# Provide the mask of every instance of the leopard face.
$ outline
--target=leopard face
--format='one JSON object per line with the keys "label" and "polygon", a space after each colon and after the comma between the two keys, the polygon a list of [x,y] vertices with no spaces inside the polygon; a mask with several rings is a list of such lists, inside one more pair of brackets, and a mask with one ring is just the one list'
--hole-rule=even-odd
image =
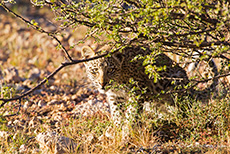
{"label": "leopard face", "polygon": [[[108,57],[104,58],[105,57],[90,61],[84,63],[84,64],[86,68],[88,77],[93,81],[94,85],[99,89],[105,90],[105,87],[109,84],[111,80],[120,80],[121,68],[120,66],[113,57]],[[91,48],[86,46],[87,47],[83,47],[82,51],[82,55],[84,58],[88,58],[93,57],[97,55]]]}

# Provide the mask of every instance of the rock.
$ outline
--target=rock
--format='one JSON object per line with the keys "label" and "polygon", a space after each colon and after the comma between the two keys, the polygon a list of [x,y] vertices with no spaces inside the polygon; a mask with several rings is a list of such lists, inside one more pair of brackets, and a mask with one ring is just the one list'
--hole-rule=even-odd
{"label": "rock", "polygon": [[10,68],[4,69],[3,73],[4,71],[4,81],[8,82],[9,83],[10,82],[17,83],[21,81],[22,81],[22,79],[19,75],[18,70],[14,67]]}
{"label": "rock", "polygon": [[22,144],[19,149],[19,153],[23,153],[27,152],[27,148],[25,144]]}
{"label": "rock", "polygon": [[69,77],[68,73],[63,73],[61,77],[62,77],[63,80],[67,80]]}
{"label": "rock", "polygon": [[57,86],[52,85],[52,87],[51,85],[49,89],[52,90],[56,90],[57,88]]}
{"label": "rock", "polygon": [[62,101],[60,101],[53,99],[55,100],[52,100],[46,104],[49,106],[52,105],[58,105],[62,103]]}
{"label": "rock", "polygon": [[94,134],[90,133],[91,134],[88,134],[86,141],[91,144],[93,144],[97,142],[98,141],[98,137],[97,139]]}
{"label": "rock", "polygon": [[41,71],[37,68],[35,68],[31,70],[29,74],[29,79],[33,81],[39,80],[40,79]]}
{"label": "rock", "polygon": [[75,148],[76,150],[77,145],[73,140],[67,137],[63,136],[61,136],[55,132],[52,132],[48,131],[46,132],[40,133],[36,136],[36,140],[39,144],[42,151],[42,153],[47,153],[48,151],[53,153],[56,154],[71,153],[75,153]]}
{"label": "rock", "polygon": [[6,139],[10,136],[9,132],[4,131],[0,131],[0,138]]}
{"label": "rock", "polygon": [[39,100],[37,104],[39,107],[42,107],[46,105],[46,102],[43,100]]}
{"label": "rock", "polygon": [[26,101],[23,106],[23,107],[26,111],[29,107],[31,107],[33,103],[30,101]]}

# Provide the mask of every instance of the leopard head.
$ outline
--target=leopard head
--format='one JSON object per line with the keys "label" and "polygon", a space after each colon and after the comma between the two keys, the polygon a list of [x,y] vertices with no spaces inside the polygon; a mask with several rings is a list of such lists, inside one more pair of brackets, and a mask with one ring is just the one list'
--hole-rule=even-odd
{"label": "leopard head", "polygon": [[[97,88],[102,89],[104,90],[106,86],[108,86],[111,80],[117,81],[119,79],[121,71],[121,64],[120,60],[113,55],[110,57],[105,57],[97,59],[90,61],[84,62],[84,64],[86,68],[87,74],[88,76]],[[88,46],[84,46],[82,49],[81,53],[83,58],[88,59],[86,58],[91,58],[99,55],[93,49]]]}

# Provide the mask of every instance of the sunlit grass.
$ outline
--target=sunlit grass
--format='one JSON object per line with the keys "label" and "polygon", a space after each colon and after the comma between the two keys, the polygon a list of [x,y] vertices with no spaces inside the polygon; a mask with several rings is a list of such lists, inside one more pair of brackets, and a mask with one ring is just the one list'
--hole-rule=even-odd
{"label": "sunlit grass", "polygon": [[[125,153],[137,150],[141,148],[147,151],[151,151],[153,147],[162,146],[163,150],[174,149],[175,152],[202,152],[215,151],[222,154],[230,149],[226,148],[230,146],[229,117],[230,104],[228,98],[220,100],[215,100],[207,104],[203,104],[199,102],[194,102],[189,110],[179,112],[179,108],[175,107],[175,111],[163,115],[159,117],[152,113],[145,112],[140,116],[138,124],[137,122],[129,126],[130,131],[129,140],[126,144],[123,144],[122,137],[122,131],[113,126],[112,122],[108,116],[101,113],[99,113],[93,116],[84,117],[80,116],[76,118],[64,121],[60,124],[59,133],[74,140],[78,145],[78,152],[83,153]],[[30,145],[27,152],[29,153],[38,146],[35,141],[31,142],[31,138],[35,137],[37,133],[47,131],[43,126],[46,120],[43,121],[43,124],[37,125],[36,134],[34,133],[35,129],[24,128],[16,129],[7,126],[7,120],[1,114],[1,131],[11,132],[6,143],[5,139],[1,139],[0,146],[5,153],[14,151],[18,151],[18,147],[24,144],[26,145]],[[110,125],[115,135],[113,139],[105,137],[101,140],[100,136],[104,135]]]}

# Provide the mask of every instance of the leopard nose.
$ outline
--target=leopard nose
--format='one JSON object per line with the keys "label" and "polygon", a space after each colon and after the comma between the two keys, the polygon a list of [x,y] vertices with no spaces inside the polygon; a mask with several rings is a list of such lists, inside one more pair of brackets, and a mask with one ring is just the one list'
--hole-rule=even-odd
{"label": "leopard nose", "polygon": [[101,86],[104,91],[105,89],[106,83],[104,82],[100,84],[102,85]]}
{"label": "leopard nose", "polygon": [[101,89],[103,89],[104,90],[107,83],[105,77],[105,76],[103,72],[100,72],[100,74],[98,78],[99,80],[98,79],[100,86],[101,84]]}
{"label": "leopard nose", "polygon": [[101,86],[103,90],[105,90],[105,86],[103,82],[101,85]]}

